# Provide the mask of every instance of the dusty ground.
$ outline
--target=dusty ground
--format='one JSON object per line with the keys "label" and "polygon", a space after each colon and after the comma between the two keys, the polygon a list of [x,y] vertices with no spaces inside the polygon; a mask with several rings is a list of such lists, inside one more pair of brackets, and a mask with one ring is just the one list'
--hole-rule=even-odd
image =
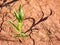
{"label": "dusty ground", "polygon": [[[60,45],[60,17],[59,19],[60,15],[60,0],[0,0],[0,45]],[[25,19],[23,21],[23,26],[22,31],[28,34],[29,36],[25,38],[21,37],[18,37],[14,38],[10,36],[10,34],[14,34],[18,32],[14,31],[16,30],[11,24],[6,21],[10,20],[13,20],[17,25],[17,21],[15,20],[14,11],[15,10],[19,11],[18,10],[18,8],[20,4],[22,5],[24,12]]]}

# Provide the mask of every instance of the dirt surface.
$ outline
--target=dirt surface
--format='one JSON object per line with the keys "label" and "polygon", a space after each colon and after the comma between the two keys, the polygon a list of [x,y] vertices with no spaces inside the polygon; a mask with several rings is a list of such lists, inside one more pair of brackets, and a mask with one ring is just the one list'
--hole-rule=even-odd
{"label": "dirt surface", "polygon": [[[59,19],[60,15],[60,0],[0,0],[0,45],[60,45],[60,17]],[[14,14],[14,10],[18,11],[18,8],[21,3],[23,9],[25,18],[24,18],[23,22],[23,26],[22,31],[29,35],[28,37],[18,37],[14,38],[9,35],[14,34],[16,34],[17,33],[15,28],[9,23],[8,24],[8,20],[13,20],[15,24],[16,23],[17,25],[17,20],[15,18]]]}

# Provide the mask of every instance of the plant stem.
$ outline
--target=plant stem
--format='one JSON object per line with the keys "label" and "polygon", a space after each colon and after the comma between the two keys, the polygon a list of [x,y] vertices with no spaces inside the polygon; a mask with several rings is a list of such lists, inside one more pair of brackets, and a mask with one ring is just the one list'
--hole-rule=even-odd
{"label": "plant stem", "polygon": [[19,33],[21,33],[22,26],[22,22],[19,22],[18,26],[19,30]]}

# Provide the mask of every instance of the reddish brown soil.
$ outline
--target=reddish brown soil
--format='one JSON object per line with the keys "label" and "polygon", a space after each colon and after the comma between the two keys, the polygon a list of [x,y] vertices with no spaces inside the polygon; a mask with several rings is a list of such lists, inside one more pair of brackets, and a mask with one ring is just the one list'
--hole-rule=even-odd
{"label": "reddish brown soil", "polygon": [[[60,17],[59,19],[60,15],[60,0],[17,0],[19,1],[13,0],[0,0],[0,45],[60,45]],[[13,20],[15,24],[16,23],[17,25],[17,22],[14,15],[14,10],[17,10],[18,12],[18,8],[21,3],[22,6],[24,11],[24,15],[25,17],[23,21],[23,26],[22,31],[28,34],[29,36],[25,38],[26,37],[18,37],[14,38],[9,35],[14,34],[18,33],[16,31],[16,30],[11,24],[6,21],[10,20]]]}

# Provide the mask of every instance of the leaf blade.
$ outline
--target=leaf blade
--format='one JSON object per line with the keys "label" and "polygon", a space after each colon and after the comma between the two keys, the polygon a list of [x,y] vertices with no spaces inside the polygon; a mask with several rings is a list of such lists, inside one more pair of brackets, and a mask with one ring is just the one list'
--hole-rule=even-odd
{"label": "leaf blade", "polygon": [[21,20],[21,22],[24,18],[23,10],[21,4],[19,7],[19,16]]}
{"label": "leaf blade", "polygon": [[18,21],[19,22],[20,22],[19,15],[15,10],[14,12],[15,16]]}
{"label": "leaf blade", "polygon": [[9,23],[11,23],[19,32],[19,29],[10,19]]}

